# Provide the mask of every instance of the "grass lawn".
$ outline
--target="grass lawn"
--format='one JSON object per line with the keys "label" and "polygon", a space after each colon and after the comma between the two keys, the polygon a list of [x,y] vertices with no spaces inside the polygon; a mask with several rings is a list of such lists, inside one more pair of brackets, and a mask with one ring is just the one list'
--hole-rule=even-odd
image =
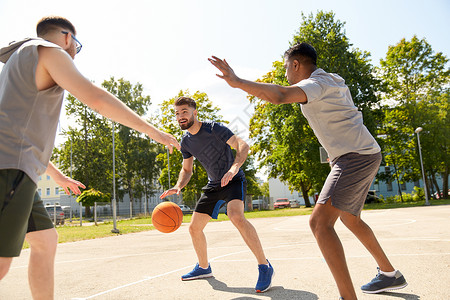
{"label": "grass lawn", "polygon": [[[112,222],[108,222],[100,223],[96,226],[84,221],[82,227],[78,226],[78,222],[70,224],[66,219],[66,225],[57,227],[57,231],[59,235],[59,243],[71,242],[89,239],[101,238],[115,235],[117,234],[110,232],[113,226]],[[258,211],[246,212],[245,215],[247,219],[256,218],[281,217],[289,216],[306,215],[311,214],[312,208],[301,207],[299,208],[292,208],[280,209],[269,211]],[[120,231],[120,234],[124,234],[152,230],[155,228],[151,225],[151,217],[137,218],[129,220],[121,220],[117,221],[117,227]],[[364,210],[398,208],[424,206],[426,202],[423,201],[419,202],[389,203],[373,203],[364,205]],[[450,204],[450,199],[433,200],[430,200],[431,205],[446,205]],[[221,213],[217,220],[212,220],[212,222],[223,221],[229,220],[225,214]],[[185,215],[183,218],[183,223],[189,223],[191,219],[192,215]],[[28,243],[24,242],[24,249],[29,247]]]}

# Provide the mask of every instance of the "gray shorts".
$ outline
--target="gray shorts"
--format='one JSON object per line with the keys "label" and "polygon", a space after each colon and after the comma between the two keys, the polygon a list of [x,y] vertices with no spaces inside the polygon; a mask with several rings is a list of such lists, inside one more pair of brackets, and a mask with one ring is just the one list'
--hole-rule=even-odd
{"label": "gray shorts", "polygon": [[331,198],[331,202],[334,207],[352,214],[358,216],[363,208],[367,194],[373,180],[379,169],[382,157],[381,153],[365,155],[356,153],[348,153],[339,157],[333,164],[330,172],[325,182],[318,199],[317,203],[324,204]]}
{"label": "gray shorts", "polygon": [[36,190],[36,185],[23,171],[12,169],[1,169],[0,174],[0,257],[12,257],[19,256],[22,248],[26,233],[36,231],[53,228],[53,224]]}

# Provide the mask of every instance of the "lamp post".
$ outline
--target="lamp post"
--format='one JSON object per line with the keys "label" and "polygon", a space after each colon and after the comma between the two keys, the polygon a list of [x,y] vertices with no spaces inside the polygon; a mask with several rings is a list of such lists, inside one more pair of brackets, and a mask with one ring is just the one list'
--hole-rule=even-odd
{"label": "lamp post", "polygon": [[118,233],[121,232],[117,229],[116,224],[116,202],[115,183],[115,140],[114,125],[114,121],[112,121],[112,145],[113,165],[113,197],[112,201],[113,219],[113,229],[110,231],[113,233]]}
{"label": "lamp post", "polygon": [[171,188],[170,177],[170,155],[169,150],[167,147],[167,152],[168,168],[168,183],[169,189]]}
{"label": "lamp post", "polygon": [[420,159],[422,175],[424,183],[425,201],[425,205],[430,205],[429,203],[427,187],[426,182],[425,174],[423,164],[421,149],[419,133],[424,129],[421,127],[419,127],[415,129],[415,133],[417,134],[418,146]]}
{"label": "lamp post", "polygon": [[[73,168],[73,158],[72,141],[72,136],[70,139],[70,178],[73,178],[72,170]],[[72,223],[72,194],[71,192],[69,196],[70,198],[70,223]]]}

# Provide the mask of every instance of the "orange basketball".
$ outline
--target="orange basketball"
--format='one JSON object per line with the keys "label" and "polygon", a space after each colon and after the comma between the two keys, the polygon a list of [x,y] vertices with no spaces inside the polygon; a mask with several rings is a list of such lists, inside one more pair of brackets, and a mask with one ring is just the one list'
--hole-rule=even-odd
{"label": "orange basketball", "polygon": [[183,218],[183,214],[179,206],[174,203],[169,201],[165,201],[157,205],[154,209],[152,213],[152,223],[155,228],[161,232],[168,233],[176,231],[180,226],[182,222]]}

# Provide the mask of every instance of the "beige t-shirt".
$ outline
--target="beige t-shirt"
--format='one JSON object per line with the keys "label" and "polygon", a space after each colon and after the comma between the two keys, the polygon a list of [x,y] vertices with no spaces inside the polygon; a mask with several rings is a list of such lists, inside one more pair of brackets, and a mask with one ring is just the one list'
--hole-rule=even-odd
{"label": "beige t-shirt", "polygon": [[57,127],[64,94],[64,90],[60,86],[55,86],[46,90],[38,91],[35,82],[35,73],[38,60],[38,46],[59,48],[59,46],[41,39],[29,39],[9,45],[0,50],[0,61],[6,62],[0,74],[0,169],[16,169],[24,171],[36,184],[40,175],[45,172],[53,150]]}
{"label": "beige t-shirt", "polygon": [[303,80],[295,85],[299,87],[304,91],[307,96],[307,103],[302,105],[302,112],[307,119],[309,123],[320,143],[326,150],[331,161],[347,153],[353,152],[361,154],[374,154],[380,152],[380,147],[363,123],[362,113],[358,110],[354,104],[348,88],[343,78],[336,74],[327,73],[321,69],[316,69],[308,79]]}

